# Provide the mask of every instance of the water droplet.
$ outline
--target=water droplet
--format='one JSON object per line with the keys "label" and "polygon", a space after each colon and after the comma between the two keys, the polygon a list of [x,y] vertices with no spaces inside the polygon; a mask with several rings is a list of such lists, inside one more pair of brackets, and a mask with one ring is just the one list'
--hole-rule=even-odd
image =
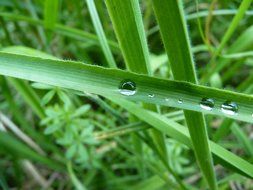
{"label": "water droplet", "polygon": [[237,114],[238,111],[238,107],[236,103],[234,102],[227,101],[221,105],[221,111],[226,114],[230,115],[234,115]]}
{"label": "water droplet", "polygon": [[178,99],[178,103],[181,104],[183,103],[183,100],[182,99]]}
{"label": "water droplet", "polygon": [[135,82],[132,81],[128,79],[127,80],[123,80],[120,84],[119,88],[119,92],[123,95],[130,96],[134,95],[136,92],[136,86]]}
{"label": "water droplet", "polygon": [[210,98],[203,98],[200,103],[200,107],[203,109],[210,111],[213,109],[214,105],[214,100]]}
{"label": "water droplet", "polygon": [[156,95],[153,94],[148,94],[148,97],[152,98]]}
{"label": "water droplet", "polygon": [[165,98],[165,100],[167,103],[170,99],[169,98]]}

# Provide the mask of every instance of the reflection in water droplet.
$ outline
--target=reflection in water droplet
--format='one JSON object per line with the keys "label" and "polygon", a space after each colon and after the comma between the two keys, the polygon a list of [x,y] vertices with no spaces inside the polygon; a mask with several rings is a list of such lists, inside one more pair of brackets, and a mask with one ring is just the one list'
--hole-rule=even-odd
{"label": "reflection in water droplet", "polygon": [[237,114],[238,111],[238,107],[236,103],[234,102],[227,101],[221,105],[221,111],[226,114],[230,115],[234,115]]}
{"label": "reflection in water droplet", "polygon": [[130,96],[135,94],[136,92],[136,86],[135,82],[132,81],[128,79],[127,80],[123,80],[120,84],[119,88],[119,92],[123,95]]}
{"label": "reflection in water droplet", "polygon": [[156,95],[153,94],[148,94],[148,97],[152,98]]}
{"label": "reflection in water droplet", "polygon": [[214,100],[210,98],[203,98],[200,103],[200,107],[203,109],[210,111],[213,109],[214,105]]}
{"label": "reflection in water droplet", "polygon": [[182,98],[181,100],[180,98],[178,101],[179,104],[182,104],[183,102]]}

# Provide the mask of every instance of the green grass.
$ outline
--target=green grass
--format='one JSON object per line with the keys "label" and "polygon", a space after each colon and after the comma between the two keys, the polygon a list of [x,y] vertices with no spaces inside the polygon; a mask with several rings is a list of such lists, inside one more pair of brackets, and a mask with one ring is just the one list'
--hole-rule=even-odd
{"label": "green grass", "polygon": [[5,169],[0,171],[0,189],[116,189],[143,189],[148,190],[177,189],[232,189],[237,186],[241,189],[251,189],[253,185],[252,144],[253,102],[252,51],[252,0],[235,1],[224,1],[186,0],[182,1],[144,0],[68,1],[49,0],[43,1],[33,1],[1,0],[0,5],[0,95],[0,167]]}

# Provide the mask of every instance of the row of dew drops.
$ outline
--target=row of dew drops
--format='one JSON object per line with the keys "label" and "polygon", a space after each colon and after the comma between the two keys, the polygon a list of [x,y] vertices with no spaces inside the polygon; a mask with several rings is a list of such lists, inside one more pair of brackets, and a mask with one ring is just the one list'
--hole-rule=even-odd
{"label": "row of dew drops", "polygon": [[[134,95],[136,92],[136,83],[130,80],[123,80],[120,84],[119,88],[119,92],[123,95],[130,96]],[[221,105],[221,111],[225,114],[232,115],[236,115],[238,112],[238,107],[236,103],[235,102],[227,101]],[[200,103],[200,107],[205,110],[210,111],[214,108],[215,104],[214,100],[211,98],[202,98],[201,102]],[[183,101],[182,99],[178,99],[178,103],[182,105]],[[152,94],[148,94],[148,97],[152,98],[156,95]],[[169,99],[165,97],[165,101],[169,101]]]}

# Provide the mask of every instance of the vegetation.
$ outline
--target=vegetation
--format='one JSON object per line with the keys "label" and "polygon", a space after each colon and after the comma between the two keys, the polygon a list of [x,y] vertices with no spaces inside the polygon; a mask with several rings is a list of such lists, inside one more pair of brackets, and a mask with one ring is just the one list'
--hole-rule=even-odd
{"label": "vegetation", "polygon": [[232,1],[179,0],[175,1],[161,0],[107,0],[103,1],[85,0],[66,1],[62,0],[22,0],[0,0],[0,157],[0,189],[76,189],[80,190],[93,189],[141,189],[145,190],[180,189],[209,189],[213,190],[222,189],[253,189],[253,149],[252,142],[253,104],[252,68],[253,64],[252,0]]}

